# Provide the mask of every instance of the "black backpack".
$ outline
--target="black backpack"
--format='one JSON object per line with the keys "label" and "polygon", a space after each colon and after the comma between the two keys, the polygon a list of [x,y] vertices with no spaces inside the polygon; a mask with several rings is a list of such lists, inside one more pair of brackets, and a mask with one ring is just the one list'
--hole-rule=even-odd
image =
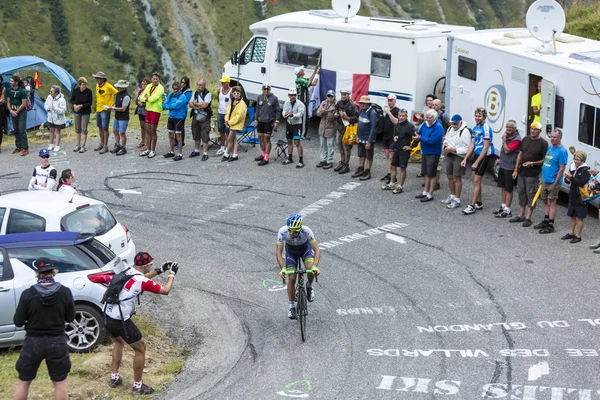
{"label": "black backpack", "polygon": [[384,126],[385,115],[384,114],[382,107],[377,104],[372,103],[374,104],[371,104],[370,108],[374,109],[377,113],[377,117],[376,134],[378,136],[382,134]]}
{"label": "black backpack", "polygon": [[[125,333],[127,337],[123,316],[120,304],[123,301],[128,300],[136,296],[132,296],[121,300],[119,300],[119,295],[121,291],[125,285],[133,276],[127,274],[128,269],[127,269],[113,276],[102,298],[101,302],[104,304],[103,311],[105,318],[105,326],[107,321],[106,318],[106,311],[107,305],[116,305],[118,306]],[[139,304],[139,297],[138,302]]]}

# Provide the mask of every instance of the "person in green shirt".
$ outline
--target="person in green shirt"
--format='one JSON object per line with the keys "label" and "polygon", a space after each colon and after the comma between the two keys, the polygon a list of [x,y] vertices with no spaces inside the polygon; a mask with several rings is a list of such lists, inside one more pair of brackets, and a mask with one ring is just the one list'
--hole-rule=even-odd
{"label": "person in green shirt", "polygon": [[532,96],[531,103],[531,107],[533,115],[533,122],[540,122],[541,97],[541,88],[542,84],[541,80],[537,82],[537,92],[536,94]]}
{"label": "person in green shirt", "polygon": [[12,153],[15,154],[20,153],[21,157],[28,154],[28,141],[26,129],[27,109],[27,105],[28,97],[27,92],[24,87],[24,84],[20,77],[15,75],[10,78],[10,82],[11,88],[8,93],[9,107],[10,115],[12,119],[13,127],[15,135],[15,148]]}
{"label": "person in green shirt", "polygon": [[304,117],[302,122],[301,137],[304,139],[308,139],[308,110],[310,98],[309,97],[309,88],[312,86],[316,86],[318,82],[318,76],[320,69],[318,66],[310,77],[311,78],[305,78],[304,66],[299,66],[294,69],[294,74],[296,75],[295,84],[297,93],[297,97],[304,105],[307,111]]}

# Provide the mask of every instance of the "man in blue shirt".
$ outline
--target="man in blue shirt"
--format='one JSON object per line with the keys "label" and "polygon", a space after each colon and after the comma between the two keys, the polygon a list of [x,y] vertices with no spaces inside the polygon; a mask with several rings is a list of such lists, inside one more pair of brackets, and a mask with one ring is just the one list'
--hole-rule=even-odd
{"label": "man in blue shirt", "polygon": [[541,223],[534,226],[534,229],[539,229],[540,234],[554,233],[554,222],[556,214],[556,205],[559,191],[559,187],[562,182],[565,169],[568,158],[568,152],[561,142],[563,133],[561,129],[555,128],[552,132],[550,138],[551,144],[548,148],[542,167],[541,178],[541,190],[540,199],[544,201],[545,205],[545,218]]}
{"label": "man in blue shirt", "polygon": [[433,201],[433,195],[437,181],[437,169],[442,151],[443,139],[445,133],[443,128],[438,119],[438,113],[432,109],[425,112],[425,122],[421,125],[415,138],[420,141],[422,157],[421,164],[421,173],[425,178],[425,183],[423,193],[414,197],[424,203]]}

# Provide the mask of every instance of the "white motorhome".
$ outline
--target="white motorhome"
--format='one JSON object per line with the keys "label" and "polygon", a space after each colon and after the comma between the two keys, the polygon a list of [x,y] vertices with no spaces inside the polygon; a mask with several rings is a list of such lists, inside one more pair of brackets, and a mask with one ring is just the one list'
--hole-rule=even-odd
{"label": "white motorhome", "polygon": [[271,82],[273,92],[282,101],[286,100],[288,87],[294,86],[294,67],[304,65],[307,78],[319,64],[324,69],[361,74],[370,74],[369,94],[373,102],[385,105],[388,94],[393,93],[398,97],[397,106],[411,112],[422,109],[427,93],[442,93],[447,41],[448,34],[474,31],[472,27],[444,25],[422,20],[381,17],[350,16],[347,20],[332,10],[314,10],[284,14],[252,24],[250,28],[254,35],[239,52],[235,52],[231,60],[224,65],[224,74],[230,76],[233,84],[239,82],[246,92],[248,99],[253,100],[261,93],[262,82]]}
{"label": "white motorhome", "polygon": [[499,29],[478,31],[472,34],[450,35],[448,46],[448,70],[446,76],[446,107],[449,114],[459,114],[472,125],[474,108],[482,106],[488,110],[487,122],[493,127],[496,152],[500,149],[502,135],[508,120],[515,120],[522,136],[526,136],[532,117],[531,100],[537,89],[537,83],[541,81],[541,98],[540,121],[543,126],[542,137],[549,141],[549,135],[555,127],[563,129],[563,145],[572,152],[583,149],[588,155],[587,164],[594,169],[600,169],[600,42],[563,33],[556,38],[556,51],[532,37],[527,29]]}

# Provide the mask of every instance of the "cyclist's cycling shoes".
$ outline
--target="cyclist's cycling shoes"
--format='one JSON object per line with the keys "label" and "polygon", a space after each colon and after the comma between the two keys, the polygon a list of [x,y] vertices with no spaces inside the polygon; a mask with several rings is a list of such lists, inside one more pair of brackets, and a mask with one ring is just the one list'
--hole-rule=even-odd
{"label": "cyclist's cycling shoes", "polygon": [[288,318],[291,319],[296,319],[296,312],[295,308],[290,308],[288,312]]}
{"label": "cyclist's cycling shoes", "polygon": [[311,287],[307,287],[307,298],[309,302],[313,302],[315,297],[315,292],[313,288]]}

